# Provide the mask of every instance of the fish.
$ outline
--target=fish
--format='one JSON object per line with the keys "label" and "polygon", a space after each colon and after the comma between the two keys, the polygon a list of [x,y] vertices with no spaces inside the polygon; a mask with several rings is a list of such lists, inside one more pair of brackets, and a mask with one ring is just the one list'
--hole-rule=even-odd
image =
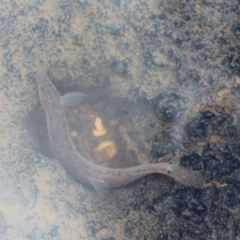
{"label": "fish", "polygon": [[112,189],[119,188],[135,181],[147,175],[157,173],[169,176],[186,186],[197,188],[201,188],[204,186],[204,182],[202,174],[196,171],[191,170],[177,164],[172,164],[163,162],[143,164],[126,168],[110,168],[98,165],[88,160],[78,152],[71,139],[63,105],[63,99],[58,91],[49,78],[47,68],[38,66],[36,74],[36,79],[39,98],[41,105],[44,110],[47,124],[48,135],[53,152],[55,156],[60,162],[67,172],[71,175],[78,181],[92,185],[99,193]]}

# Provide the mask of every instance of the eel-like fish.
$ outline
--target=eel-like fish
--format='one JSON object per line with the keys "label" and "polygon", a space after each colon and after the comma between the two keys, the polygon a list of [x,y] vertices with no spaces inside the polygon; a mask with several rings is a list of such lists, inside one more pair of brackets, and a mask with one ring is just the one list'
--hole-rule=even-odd
{"label": "eel-like fish", "polygon": [[106,190],[110,188],[117,188],[128,184],[149,174],[156,173],[164,174],[173,178],[187,186],[192,186],[196,188],[201,188],[205,184],[202,175],[198,172],[188,169],[178,165],[159,162],[161,163],[150,163],[122,169],[116,168],[109,168],[97,165],[87,160],[78,152],[73,143],[70,136],[66,118],[62,102],[61,96],[48,77],[46,68],[39,68],[37,71],[37,80],[39,99],[45,113],[47,124],[48,134],[53,152],[55,156],[61,163],[67,172],[73,176],[78,180],[90,184],[98,191]]}

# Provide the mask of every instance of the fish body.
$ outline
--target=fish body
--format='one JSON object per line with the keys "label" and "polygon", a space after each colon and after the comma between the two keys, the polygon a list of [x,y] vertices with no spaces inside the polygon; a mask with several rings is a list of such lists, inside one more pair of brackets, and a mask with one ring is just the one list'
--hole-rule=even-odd
{"label": "fish body", "polygon": [[42,68],[37,70],[37,80],[39,99],[44,110],[47,123],[48,135],[53,152],[55,156],[61,163],[68,173],[69,173],[78,180],[87,183],[89,183],[98,191],[105,189],[121,187],[147,175],[154,173],[158,173],[167,175],[177,180],[187,186],[192,186],[196,188],[200,188],[203,186],[204,182],[201,174],[195,171],[177,165],[165,163],[151,163],[122,169],[118,168],[109,168],[97,165],[89,161],[77,151],[71,139],[64,110],[61,96],[48,77],[46,69]]}

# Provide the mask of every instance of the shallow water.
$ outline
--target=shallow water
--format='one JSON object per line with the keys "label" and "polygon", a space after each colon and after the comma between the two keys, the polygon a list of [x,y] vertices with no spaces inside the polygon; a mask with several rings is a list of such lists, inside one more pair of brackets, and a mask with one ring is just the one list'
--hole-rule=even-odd
{"label": "shallow water", "polygon": [[[239,44],[240,40],[239,1],[122,1],[63,1],[31,2],[23,0],[16,2],[3,1],[0,8],[2,19],[0,40],[2,48],[2,79],[0,83],[1,116],[0,123],[1,134],[0,189],[0,239],[236,239],[240,237],[239,214],[239,127],[239,102],[240,67]],[[157,175],[146,177],[134,185],[114,191],[110,196],[102,197],[84,188],[69,176],[54,157],[48,152],[29,123],[39,104],[34,73],[40,61],[49,67],[49,76],[62,94],[72,91],[81,91],[89,97],[79,105],[79,110],[68,108],[70,128],[79,150],[98,163],[124,167],[147,162],[157,162],[159,158],[168,156],[164,161],[179,164],[203,173],[207,185],[202,191],[186,188],[167,177]],[[105,162],[106,156],[99,149],[105,141],[113,155],[115,143],[116,153]],[[97,117],[101,119],[103,127],[108,132],[100,137],[94,136],[102,131],[100,124],[95,122]],[[44,128],[42,124],[38,130],[44,134]]]}

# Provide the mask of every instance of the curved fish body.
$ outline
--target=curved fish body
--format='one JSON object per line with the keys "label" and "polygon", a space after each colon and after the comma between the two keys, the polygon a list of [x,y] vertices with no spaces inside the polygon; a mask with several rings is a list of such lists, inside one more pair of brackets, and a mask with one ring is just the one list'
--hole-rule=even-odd
{"label": "curved fish body", "polygon": [[204,184],[204,182],[201,174],[195,171],[190,170],[180,166],[166,163],[152,163],[122,169],[116,168],[109,168],[97,165],[87,160],[78,152],[73,143],[70,136],[61,96],[48,77],[46,69],[39,69],[37,72],[37,81],[39,98],[45,113],[47,124],[48,134],[53,152],[55,156],[61,163],[68,173],[69,173],[77,179],[86,183],[89,183],[98,191],[105,189],[121,187],[130,183],[149,174],[158,173],[167,175],[177,180],[187,186],[192,186],[196,188],[201,188]]}

